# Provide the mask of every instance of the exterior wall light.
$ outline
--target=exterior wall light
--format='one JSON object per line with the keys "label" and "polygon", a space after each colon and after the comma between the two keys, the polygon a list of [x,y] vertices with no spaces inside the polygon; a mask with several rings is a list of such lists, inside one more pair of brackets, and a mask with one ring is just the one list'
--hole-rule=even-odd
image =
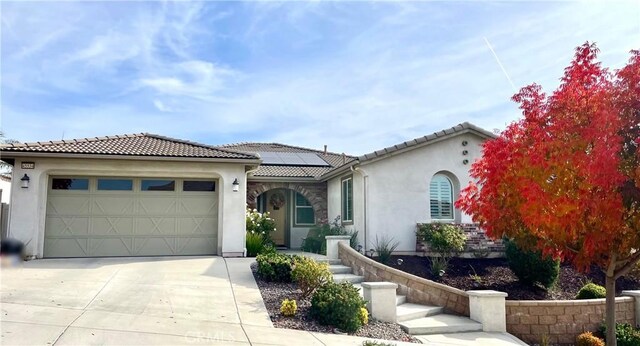
{"label": "exterior wall light", "polygon": [[23,188],[27,188],[29,187],[30,177],[25,173],[23,177],[21,179],[21,187]]}
{"label": "exterior wall light", "polygon": [[237,178],[236,177],[232,184],[233,188],[233,192],[238,192],[239,190],[240,183],[239,182]]}

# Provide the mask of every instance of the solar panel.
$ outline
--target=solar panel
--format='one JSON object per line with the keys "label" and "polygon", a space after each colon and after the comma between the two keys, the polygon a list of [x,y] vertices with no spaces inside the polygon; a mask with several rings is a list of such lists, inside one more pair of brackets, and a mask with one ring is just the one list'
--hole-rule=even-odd
{"label": "solar panel", "polygon": [[331,166],[315,153],[302,153],[280,152],[258,152],[264,164],[269,165],[280,165],[303,166]]}

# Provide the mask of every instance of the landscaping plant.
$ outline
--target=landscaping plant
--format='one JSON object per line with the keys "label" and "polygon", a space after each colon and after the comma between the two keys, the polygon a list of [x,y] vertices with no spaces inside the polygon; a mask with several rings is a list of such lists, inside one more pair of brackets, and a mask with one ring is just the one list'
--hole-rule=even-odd
{"label": "landscaping plant", "polygon": [[362,325],[367,325],[369,321],[369,315],[368,311],[365,307],[361,307],[363,308],[360,308],[360,313],[359,317]]}
{"label": "landscaping plant", "polygon": [[431,223],[427,224],[419,224],[416,234],[419,240],[426,242],[429,246],[429,250],[438,255],[430,257],[432,275],[437,277],[447,270],[447,267],[451,258],[463,250],[467,239],[466,235],[460,226],[452,224],[442,223]]}
{"label": "landscaping plant", "polygon": [[576,338],[576,346],[605,346],[605,344],[603,340],[594,335],[590,332],[585,332],[581,334]]}
{"label": "landscaping plant", "polygon": [[297,304],[295,300],[292,300],[286,299],[282,301],[280,309],[281,314],[285,316],[289,316],[290,317],[295,315],[297,311]]}
{"label": "landscaping plant", "polygon": [[292,280],[291,274],[294,261],[298,259],[299,257],[295,255],[289,255],[277,253],[265,253],[256,256],[256,261],[258,265],[257,270],[258,275],[263,279],[267,281],[278,282],[291,282]]}
{"label": "landscaping plant", "polygon": [[640,50],[634,50],[627,65],[613,72],[603,68],[597,60],[598,50],[595,45],[588,42],[576,49],[574,60],[565,70],[559,87],[548,96],[535,84],[522,88],[512,99],[520,105],[524,118],[511,124],[496,138],[483,142],[482,158],[472,165],[470,172],[473,182],[463,190],[455,206],[473,217],[491,238],[499,239],[506,235],[527,250],[540,250],[543,255],[570,262],[577,268],[585,271],[595,264],[605,273],[606,301],[607,346],[615,346],[615,305],[616,279],[627,274],[640,259],[640,218],[640,122],[638,118],[640,106]]}
{"label": "landscaping plant", "polygon": [[307,297],[311,294],[318,288],[327,283],[333,281],[332,273],[330,272],[328,263],[318,262],[311,258],[305,257],[304,256],[297,259],[294,263],[291,275],[292,278],[302,292],[300,297],[303,299]]}
{"label": "landscaping plant", "polygon": [[394,241],[394,237],[390,237],[385,234],[379,238],[376,234],[374,245],[375,250],[377,254],[377,260],[381,263],[388,264],[393,252],[399,245],[399,241]]}
{"label": "landscaping plant", "polygon": [[[636,346],[640,345],[640,329],[635,328],[631,325],[627,323],[616,323],[615,326],[615,331],[614,331],[617,343],[618,346]],[[607,326],[605,325],[601,327],[600,331],[602,334],[607,335]],[[608,341],[606,345],[609,345]]]}
{"label": "landscaping plant", "polygon": [[264,247],[264,238],[262,234],[254,232],[246,232],[246,248],[248,257],[254,257],[262,251]]}
{"label": "landscaping plant", "polygon": [[272,232],[276,231],[275,222],[270,216],[268,212],[262,213],[259,212],[255,209],[246,209],[246,233],[260,234],[263,238],[265,243],[272,243],[271,236]]}
{"label": "landscaping plant", "polygon": [[324,237],[334,235],[350,235],[350,247],[356,249],[358,245],[358,231],[349,231],[342,225],[340,216],[337,216],[334,220],[329,223],[325,223],[316,225],[310,229],[306,238],[302,241],[301,249],[306,252],[316,253],[326,255],[326,241]]}
{"label": "landscaping plant", "polygon": [[330,282],[319,288],[312,296],[310,313],[321,325],[331,325],[337,327],[339,330],[350,333],[357,331],[362,326],[361,313],[361,309],[365,307],[365,301],[360,297],[358,289],[350,283],[336,283]]}
{"label": "landscaping plant", "polygon": [[587,283],[580,289],[575,298],[578,299],[591,299],[606,298],[606,289],[603,287],[594,283]]}
{"label": "landscaping plant", "polygon": [[540,284],[546,288],[551,288],[557,280],[560,269],[560,264],[559,260],[554,259],[550,256],[545,256],[539,251],[521,249],[514,241],[504,239],[505,249],[505,253],[509,267],[518,278],[519,281],[525,284],[530,285]]}

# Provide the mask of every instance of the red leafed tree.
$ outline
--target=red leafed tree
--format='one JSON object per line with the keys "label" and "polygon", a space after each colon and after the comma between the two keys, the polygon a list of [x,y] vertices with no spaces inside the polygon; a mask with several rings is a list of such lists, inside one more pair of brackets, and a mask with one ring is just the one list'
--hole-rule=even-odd
{"label": "red leafed tree", "polygon": [[595,264],[606,274],[606,305],[607,345],[615,345],[615,280],[628,273],[640,258],[640,149],[640,51],[632,51],[629,64],[612,74],[597,61],[598,50],[594,44],[586,43],[576,49],[575,58],[566,69],[560,85],[551,95],[544,94],[539,86],[535,84],[522,88],[512,99],[520,105],[524,118],[509,125],[496,139],[484,142],[483,157],[472,165],[471,175],[476,181],[463,190],[456,206],[468,213],[485,229],[488,236],[495,238],[506,236],[514,239],[522,247],[541,250],[545,254],[573,263],[579,270],[587,270]]}

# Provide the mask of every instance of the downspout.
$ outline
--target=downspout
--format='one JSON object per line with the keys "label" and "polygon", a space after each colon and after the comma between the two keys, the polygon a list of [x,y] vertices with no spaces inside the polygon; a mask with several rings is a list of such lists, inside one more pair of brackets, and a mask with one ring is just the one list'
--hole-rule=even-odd
{"label": "downspout", "polygon": [[[247,170],[245,173],[245,200],[246,198],[248,182],[248,178],[249,174],[256,172],[259,168],[261,166],[257,165],[255,168]],[[247,247],[245,246],[243,252],[243,257],[247,257]],[[245,232],[245,245],[246,245],[246,230]]]}
{"label": "downspout", "polygon": [[367,234],[368,226],[367,228],[368,220],[367,216],[368,184],[368,175],[361,168],[352,166],[350,168],[352,172],[358,172],[363,178],[363,214],[364,220],[363,224],[364,244],[363,250],[365,255],[367,250]]}

